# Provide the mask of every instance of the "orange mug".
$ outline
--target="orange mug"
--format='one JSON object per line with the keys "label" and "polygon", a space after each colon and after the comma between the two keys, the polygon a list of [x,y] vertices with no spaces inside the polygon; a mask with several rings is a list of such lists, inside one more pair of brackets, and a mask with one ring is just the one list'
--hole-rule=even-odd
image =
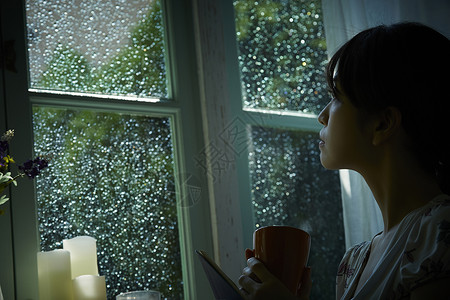
{"label": "orange mug", "polygon": [[305,268],[308,260],[310,248],[310,235],[306,232],[297,228],[286,226],[269,226],[260,228],[255,231],[253,236],[254,256],[263,263],[270,272],[283,282],[290,291],[297,296],[297,291]]}

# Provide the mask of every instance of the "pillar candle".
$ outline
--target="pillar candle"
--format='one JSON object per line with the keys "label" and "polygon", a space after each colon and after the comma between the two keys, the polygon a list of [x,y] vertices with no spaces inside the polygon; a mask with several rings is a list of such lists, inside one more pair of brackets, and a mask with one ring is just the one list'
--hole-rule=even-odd
{"label": "pillar candle", "polygon": [[106,285],[104,276],[87,275],[79,276],[73,280],[74,300],[107,300],[106,291]]}
{"label": "pillar candle", "polygon": [[63,240],[63,249],[70,251],[71,265],[72,275],[72,279],[82,275],[98,275],[97,258],[96,241],[94,238],[86,236],[81,236],[66,240]]}
{"label": "pillar candle", "polygon": [[38,277],[39,287],[39,298],[47,300],[73,300],[72,282],[71,273],[70,255],[69,251],[59,249],[47,252],[38,252],[37,255]]}

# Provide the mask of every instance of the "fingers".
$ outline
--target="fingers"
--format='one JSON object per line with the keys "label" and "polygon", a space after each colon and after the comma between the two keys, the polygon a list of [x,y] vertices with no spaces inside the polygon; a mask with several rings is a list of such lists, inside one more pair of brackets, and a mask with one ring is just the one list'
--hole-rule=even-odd
{"label": "fingers", "polygon": [[253,257],[252,257],[247,260],[247,263],[248,267],[255,276],[262,282],[266,280],[270,280],[273,276],[267,269],[262,262],[257,259]]}
{"label": "fingers", "polygon": [[[241,275],[238,281],[240,286],[241,286],[240,290],[243,295],[248,295],[252,293],[257,289],[257,285],[261,283],[260,279],[253,273],[250,267],[245,267],[243,270],[243,275]],[[254,250],[247,248],[245,251],[245,255],[247,262],[250,258],[254,257]]]}
{"label": "fingers", "polygon": [[243,275],[247,276],[251,276],[253,273],[249,267],[245,267],[243,270]]}
{"label": "fingers", "polygon": [[245,292],[245,294],[250,294],[254,292],[258,287],[259,283],[254,281],[253,279],[248,276],[244,275],[241,275],[239,278],[238,282],[241,287],[241,290]]}
{"label": "fingers", "polygon": [[243,270],[243,275],[247,276],[253,280],[258,283],[261,283],[261,281],[252,271],[249,267],[245,267]]}
{"label": "fingers", "polygon": [[[244,268],[243,273],[239,279],[239,284],[241,287],[241,292],[247,300],[266,300],[281,299],[285,300],[292,299],[297,299],[282,282],[268,271],[264,264],[257,259],[253,257],[247,260],[248,267]],[[254,279],[255,274],[258,278],[258,280]]]}
{"label": "fingers", "polygon": [[241,275],[238,281],[240,285],[245,293],[250,294],[254,293],[259,287],[262,282],[258,274],[263,274],[263,276],[272,276],[262,263],[255,258],[251,257],[247,261],[248,266],[243,269],[243,275]]}

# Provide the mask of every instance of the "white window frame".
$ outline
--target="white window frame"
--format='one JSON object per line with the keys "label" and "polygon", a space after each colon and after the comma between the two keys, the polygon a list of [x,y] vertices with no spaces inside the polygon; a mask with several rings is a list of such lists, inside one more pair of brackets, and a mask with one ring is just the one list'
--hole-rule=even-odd
{"label": "white window frame", "polygon": [[[234,9],[232,0],[197,0],[194,9],[194,17],[196,24],[197,48],[197,55],[200,66],[200,89],[205,112],[203,116],[205,121],[204,130],[208,142],[217,144],[226,149],[226,144],[218,138],[232,124],[237,120],[245,123],[248,134],[251,126],[258,126],[314,132],[318,133],[322,126],[317,120],[317,115],[295,112],[251,109],[243,106],[236,34]],[[237,280],[246,264],[244,256],[244,248],[252,248],[252,236],[255,225],[251,198],[248,154],[250,149],[248,148],[234,157],[234,163],[228,172],[222,175],[219,180],[210,181],[209,186],[213,223],[215,259],[230,277]]]}
{"label": "white window frame", "polygon": [[[17,161],[23,161],[32,156],[33,139],[31,118],[33,105],[94,110],[123,113],[135,113],[147,115],[168,117],[171,121],[175,164],[175,174],[193,174],[202,180],[206,177],[200,171],[192,158],[205,147],[202,132],[201,106],[198,95],[198,84],[196,71],[194,39],[190,2],[181,2],[163,1],[165,26],[168,33],[166,43],[168,56],[167,72],[170,77],[169,100],[140,102],[117,100],[121,97],[106,97],[93,94],[71,93],[59,93],[32,89],[28,90],[28,78],[25,33],[25,0],[21,1],[1,1],[2,36],[4,41],[14,40],[17,73],[5,70],[2,82],[1,106],[1,131],[11,127],[17,131],[10,149]],[[0,282],[6,299],[38,299],[36,252],[40,250],[37,226],[34,185],[31,181],[21,180],[19,187],[10,189],[9,195],[11,199],[5,208],[9,211],[0,219],[2,243],[0,245],[0,257],[7,262],[0,275]],[[203,272],[194,252],[195,249],[203,249],[212,253],[211,222],[207,191],[203,191],[204,196],[200,199],[198,204],[190,207],[177,206],[178,214],[185,299],[206,299],[212,296],[211,292],[205,288],[208,284],[205,277],[198,275]],[[177,195],[185,195],[184,186],[177,184]],[[177,182],[183,182],[182,178]]]}
{"label": "white window frame", "polygon": [[[83,108],[124,113],[134,113],[170,117],[172,126],[176,174],[193,174],[202,180],[202,197],[198,203],[190,207],[178,208],[185,299],[212,299],[212,294],[200,264],[194,253],[195,248],[208,251],[231,278],[237,280],[245,264],[244,249],[251,246],[254,224],[251,200],[248,164],[248,149],[235,155],[226,171],[219,178],[212,176],[212,156],[206,157],[210,173],[200,169],[195,160],[202,153],[207,153],[212,145],[225,149],[228,142],[219,138],[236,119],[244,123],[247,130],[253,125],[318,132],[321,126],[314,115],[243,108],[242,101],[233,5],[233,0],[191,0],[181,1],[163,0],[169,60],[168,71],[170,77],[169,98],[173,101],[149,102],[125,101],[90,95],[67,94],[28,90],[28,78],[25,33],[25,1],[1,1],[1,24],[3,41],[14,40],[17,73],[3,69],[0,75],[0,133],[12,127],[18,132],[10,149],[17,161],[23,161],[32,156],[33,139],[31,117],[33,104],[73,108]],[[38,299],[36,253],[39,249],[34,184],[30,181],[21,180],[18,187],[10,189],[10,201],[5,207],[8,212],[0,218],[0,255],[2,262],[0,281],[5,299]],[[182,195],[187,191],[179,190]]]}

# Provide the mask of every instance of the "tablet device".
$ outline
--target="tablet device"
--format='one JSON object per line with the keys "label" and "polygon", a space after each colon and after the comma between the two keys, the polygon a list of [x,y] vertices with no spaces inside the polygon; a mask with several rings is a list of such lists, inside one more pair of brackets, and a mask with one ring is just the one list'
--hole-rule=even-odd
{"label": "tablet device", "polygon": [[205,252],[201,250],[196,250],[202,264],[202,266],[206,274],[216,300],[244,300],[238,288],[235,284]]}

